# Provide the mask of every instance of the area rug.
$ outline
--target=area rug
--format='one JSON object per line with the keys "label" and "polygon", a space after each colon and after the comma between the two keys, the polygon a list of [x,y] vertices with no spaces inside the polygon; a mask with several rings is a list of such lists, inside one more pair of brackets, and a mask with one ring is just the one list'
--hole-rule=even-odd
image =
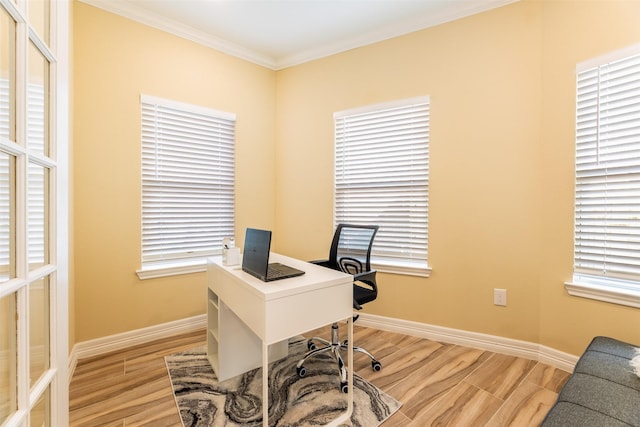
{"label": "area rug", "polygon": [[[198,348],[171,355],[165,359],[182,422],[184,427],[227,426],[262,426],[262,372],[260,368],[222,382],[218,381],[206,357],[205,347]],[[313,426],[327,424],[345,411],[347,407],[347,395],[340,391],[337,364],[330,354],[317,355],[304,364],[308,374],[303,379],[297,375],[295,365],[307,349],[304,337],[297,337],[289,340],[289,356],[269,365],[269,425],[276,427]],[[398,401],[354,373],[354,408],[350,425],[357,427],[374,427],[379,425],[402,406]]]}

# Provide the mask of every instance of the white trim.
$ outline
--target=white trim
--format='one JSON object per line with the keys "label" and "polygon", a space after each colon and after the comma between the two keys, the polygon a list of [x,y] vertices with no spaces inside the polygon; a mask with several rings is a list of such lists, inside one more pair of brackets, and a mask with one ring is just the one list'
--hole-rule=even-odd
{"label": "white trim", "polygon": [[420,104],[430,104],[430,98],[429,94],[424,96],[418,96],[404,99],[400,99],[374,104],[370,104],[353,108],[335,112],[333,116],[336,119],[349,116],[370,113],[388,109],[399,108]]}
{"label": "white trim", "polygon": [[26,154],[26,149],[12,141],[6,139],[3,136],[0,140],[0,150],[14,156],[20,156]]}
{"label": "white trim", "polygon": [[174,35],[196,43],[259,65],[276,70],[276,64],[274,59],[268,56],[222,39],[218,38],[172,19],[168,19],[159,15],[155,15],[144,9],[134,5],[134,3],[115,0],[80,0],[81,2],[101,9],[106,11]]}
{"label": "white trim", "polygon": [[178,101],[144,94],[140,94],[140,102],[148,104],[161,106],[174,109],[210,116],[216,116],[214,117],[236,122],[238,116],[234,113],[227,112],[193,104]]}
{"label": "white trim", "polygon": [[396,265],[376,263],[372,261],[372,268],[379,272],[384,273],[402,275],[424,277],[429,278],[431,273],[432,268],[426,265],[422,266],[416,266],[407,264],[405,265],[396,264]]}
{"label": "white trim", "polygon": [[[29,40],[40,52],[46,60],[50,63],[58,62],[58,60],[52,51],[40,37],[34,29],[30,25],[28,32],[29,36]],[[52,17],[54,14],[54,10],[51,11]],[[53,39],[52,42],[53,45]]]}
{"label": "white trim", "polygon": [[549,347],[540,345],[539,347],[538,362],[553,366],[567,372],[572,373],[575,366],[579,358],[579,356],[572,355]]}
{"label": "white trim", "polygon": [[128,348],[133,346],[147,343],[156,340],[165,338],[206,328],[206,313],[188,318],[178,320],[148,327],[77,343],[74,346],[69,357],[69,381],[72,377],[78,360]]}
{"label": "white trim", "polygon": [[640,43],[639,43],[602,55],[601,56],[584,61],[576,65],[576,74],[594,68],[631,56],[637,55],[640,51]]}
{"label": "white trim", "polygon": [[81,2],[137,22],[166,32],[202,45],[273,70],[279,70],[336,54],[432,27],[514,3],[520,0],[476,0],[472,2],[459,2],[458,7],[444,11],[439,14],[430,13],[414,17],[410,22],[404,21],[399,24],[380,27],[373,31],[319,47],[305,50],[298,53],[277,58],[236,44],[179,22],[150,12],[131,3],[121,0],[80,0]]}
{"label": "white trim", "polygon": [[589,284],[582,282],[571,281],[565,283],[565,287],[568,293],[573,296],[582,297],[631,307],[640,308],[640,290],[636,291],[629,289],[625,290],[618,287],[593,284]]}
{"label": "white trim", "polygon": [[[572,372],[579,357],[545,346],[529,342],[491,335],[426,324],[417,322],[363,313],[359,317],[358,324],[368,327],[432,340],[440,342],[465,346],[533,360],[550,365],[567,372]],[[76,343],[69,356],[68,378],[70,383],[78,361],[84,358],[96,356],[180,334],[206,328],[206,315],[202,314],[188,318],[88,341]]]}
{"label": "white trim", "polygon": [[[155,264],[146,265],[135,272],[140,280],[144,280],[186,274],[197,273],[206,271],[207,257],[200,258],[178,261],[167,261]],[[213,258],[221,259],[221,256],[214,256]]]}
{"label": "white trim", "polygon": [[73,376],[79,360],[77,350],[77,343],[72,349],[68,357],[68,384],[70,384],[72,380]]}
{"label": "white trim", "polygon": [[491,335],[426,324],[417,322],[361,313],[357,324],[382,330],[420,337],[440,342],[465,346],[533,360],[545,363],[567,372],[572,372],[579,357],[534,343]]}
{"label": "white trim", "polygon": [[71,111],[70,106],[70,74],[71,60],[70,53],[72,4],[68,1],[51,2],[51,24],[50,38],[53,51],[57,60],[51,63],[50,74],[50,127],[49,131],[51,136],[50,147],[51,163],[46,162],[44,166],[56,168],[51,182],[53,195],[52,205],[48,207],[56,212],[51,216],[55,221],[50,230],[54,247],[50,248],[52,259],[56,266],[56,271],[51,273],[49,293],[52,302],[50,315],[52,320],[50,327],[51,333],[51,363],[57,372],[51,384],[51,425],[68,425],[69,419],[68,373],[69,333],[69,295],[70,223],[70,138]]}

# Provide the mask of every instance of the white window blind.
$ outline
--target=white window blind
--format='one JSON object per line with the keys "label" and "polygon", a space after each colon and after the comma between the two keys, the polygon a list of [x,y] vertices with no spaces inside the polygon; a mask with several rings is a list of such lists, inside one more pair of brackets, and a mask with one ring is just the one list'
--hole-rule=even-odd
{"label": "white window blind", "polygon": [[372,251],[372,261],[381,270],[384,265],[407,271],[412,269],[416,271],[428,269],[427,264],[429,159],[429,97],[420,97],[335,113],[335,198],[334,217],[335,223],[374,224],[380,226]]}
{"label": "white window blind", "polygon": [[574,281],[604,284],[624,289],[640,289],[640,49],[635,49],[635,54],[629,55],[629,51],[580,65],[577,70],[575,234],[574,267]]}
{"label": "white window blind", "polygon": [[223,237],[234,237],[234,161],[235,115],[143,95],[141,99],[142,117],[142,259],[143,267],[151,263],[207,256],[221,252]]}
{"label": "white window blind", "polygon": [[[48,243],[47,215],[46,211],[48,204],[47,200],[48,194],[48,170],[44,167],[29,162],[27,174],[27,241],[29,246],[28,255],[28,262],[31,269],[44,265],[49,260],[47,251]],[[30,153],[45,154],[45,132],[46,128],[45,89],[43,85],[30,83],[27,88],[27,143]]]}
{"label": "white window blind", "polygon": [[[45,168],[29,162],[27,177],[27,230],[28,260],[29,266],[33,268],[44,265],[47,260],[46,251],[46,205]],[[5,273],[14,269],[12,264],[14,255],[15,226],[11,220],[14,214],[12,206],[15,202],[13,198],[13,188],[15,184],[14,169],[15,160],[13,156],[7,153],[0,153],[0,282],[3,278],[8,278]],[[43,147],[45,123],[44,105],[45,97],[43,85],[29,84],[27,88],[27,143],[30,152],[44,153]],[[9,81],[5,79],[0,79],[0,137],[10,140],[10,90]]]}

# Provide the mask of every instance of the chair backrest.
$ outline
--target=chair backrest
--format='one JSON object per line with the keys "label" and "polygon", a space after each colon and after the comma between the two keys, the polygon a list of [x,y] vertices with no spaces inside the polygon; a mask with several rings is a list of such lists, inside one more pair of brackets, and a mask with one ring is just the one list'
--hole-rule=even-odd
{"label": "chair backrest", "polygon": [[337,269],[349,274],[357,274],[371,270],[370,257],[371,259],[371,250],[374,239],[379,227],[375,225],[338,224],[332,242],[329,257],[329,262],[332,268]]}

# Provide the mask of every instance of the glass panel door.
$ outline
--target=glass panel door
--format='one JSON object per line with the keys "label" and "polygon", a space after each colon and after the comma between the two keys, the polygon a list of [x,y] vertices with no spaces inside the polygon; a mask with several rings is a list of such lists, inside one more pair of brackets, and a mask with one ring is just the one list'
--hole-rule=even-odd
{"label": "glass panel door", "polygon": [[31,0],[28,5],[29,15],[29,21],[32,28],[37,32],[39,36],[46,44],[50,43],[49,39],[50,35],[50,1],[46,0]]}
{"label": "glass panel door", "polygon": [[15,157],[7,153],[0,151],[0,284],[14,278],[16,274],[15,255]]}
{"label": "glass panel door", "polygon": [[16,47],[16,23],[6,10],[0,8],[0,140],[11,141],[15,141],[15,81]]}
{"label": "glass panel door", "polygon": [[29,284],[29,304],[28,308],[29,314],[29,333],[30,385],[33,387],[42,376],[50,368],[49,335],[49,317],[50,313],[49,302],[48,277],[44,277]]}
{"label": "glass panel door", "polygon": [[[68,425],[68,321],[67,306],[68,248],[59,245],[58,241],[67,242],[68,199],[66,181],[68,177],[68,144],[66,140],[68,116],[66,92],[59,90],[61,81],[67,86],[67,63],[61,69],[59,60],[68,61],[68,21],[69,3],[46,0],[0,0],[0,425],[6,427]],[[62,58],[51,46],[61,46]]]}
{"label": "glass panel door", "polygon": [[[16,20],[4,9],[0,7],[0,203],[0,291],[7,288],[7,282],[15,277],[16,272],[15,245],[15,155],[7,149],[15,139],[15,78],[16,56]],[[17,352],[16,293],[6,290],[0,293],[0,425],[4,425],[13,413],[17,412]]]}
{"label": "glass panel door", "polygon": [[4,425],[9,416],[17,410],[17,391],[16,380],[17,376],[16,343],[16,321],[15,323],[16,311],[15,296],[10,294],[0,299],[0,425]]}

